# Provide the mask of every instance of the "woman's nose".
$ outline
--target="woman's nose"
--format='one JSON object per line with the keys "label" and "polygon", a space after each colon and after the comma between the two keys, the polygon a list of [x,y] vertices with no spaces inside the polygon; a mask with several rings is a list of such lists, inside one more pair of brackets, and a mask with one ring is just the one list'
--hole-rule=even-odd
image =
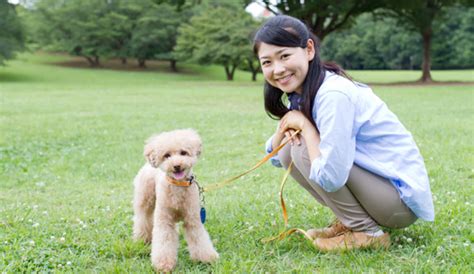
{"label": "woman's nose", "polygon": [[280,62],[276,62],[274,68],[274,74],[278,75],[284,73],[286,70],[285,66],[281,63]]}

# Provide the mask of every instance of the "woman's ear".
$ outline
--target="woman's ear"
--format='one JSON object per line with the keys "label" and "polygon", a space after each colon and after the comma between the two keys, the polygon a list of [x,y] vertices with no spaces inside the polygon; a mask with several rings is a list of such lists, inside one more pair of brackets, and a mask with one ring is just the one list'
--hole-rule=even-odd
{"label": "woman's ear", "polygon": [[315,53],[315,45],[313,40],[312,39],[308,39],[306,49],[308,60],[308,61],[312,61],[314,59]]}

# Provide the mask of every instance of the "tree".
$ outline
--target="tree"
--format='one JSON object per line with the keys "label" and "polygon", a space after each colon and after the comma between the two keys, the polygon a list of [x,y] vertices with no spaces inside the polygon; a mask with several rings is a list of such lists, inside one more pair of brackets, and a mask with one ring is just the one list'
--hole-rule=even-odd
{"label": "tree", "polygon": [[449,69],[470,68],[474,68],[474,8],[466,8],[466,6],[457,5],[446,9],[444,18],[435,22],[435,27],[437,30],[433,37],[432,56],[432,68],[437,69]]}
{"label": "tree", "polygon": [[382,12],[383,15],[387,14],[398,20],[400,23],[405,25],[409,30],[413,30],[419,33],[422,36],[423,52],[422,71],[421,82],[433,82],[430,71],[431,69],[431,50],[433,34],[434,33],[433,26],[434,21],[442,15],[443,9],[445,7],[451,6],[460,1],[453,0],[400,0],[398,1],[387,1],[386,5],[388,12]]}
{"label": "tree", "polygon": [[0,0],[0,65],[4,65],[4,60],[12,59],[14,57],[15,53],[24,49],[24,31],[19,19],[15,10],[15,6],[7,2],[7,0]]}
{"label": "tree", "polygon": [[406,30],[397,24],[395,19],[389,17],[376,21],[371,14],[363,14],[357,18],[354,26],[350,29],[334,33],[325,39],[321,47],[321,54],[323,59],[335,61],[341,64],[347,69],[411,69],[420,68],[421,58],[419,47],[421,40],[414,32]]}
{"label": "tree", "polygon": [[224,66],[226,74],[227,80],[233,80],[234,72],[244,58],[248,57],[251,52],[250,39],[252,33],[256,30],[256,25],[251,16],[242,9],[238,8],[234,8],[230,5],[224,5],[220,6],[216,6],[212,9],[207,9],[207,12],[202,12],[192,17],[190,23],[182,25],[179,29],[179,34],[175,51],[176,56],[181,60],[194,61],[200,64],[218,64]]}
{"label": "tree", "polygon": [[168,4],[164,3],[158,5],[149,3],[146,7],[143,14],[138,19],[132,35],[131,46],[131,55],[137,59],[140,67],[145,67],[145,60],[157,59],[170,61],[170,66],[173,71],[177,71],[176,64],[176,59],[172,53],[176,43],[179,26],[189,14],[189,12],[177,12],[175,8]]}
{"label": "tree", "polygon": [[363,13],[372,11],[381,6],[381,1],[373,0],[307,0],[303,1],[277,0],[275,6],[272,0],[257,0],[256,2],[264,6],[276,14],[280,12],[301,19],[307,26],[311,28],[314,34],[322,41],[326,36],[334,31],[350,27],[354,22],[354,18]]}
{"label": "tree", "polygon": [[37,28],[39,40],[42,44],[50,46],[53,49],[66,51],[74,55],[83,57],[88,61],[91,66],[100,66],[100,57],[107,57],[114,56],[117,49],[117,43],[123,36],[123,26],[127,23],[127,18],[116,10],[120,2],[118,1],[98,1],[92,0],[72,1],[44,0],[37,3],[34,13],[36,17],[35,21],[39,23]]}
{"label": "tree", "polygon": [[60,0],[42,0],[37,3],[32,11],[32,16],[25,21],[30,24],[34,37],[43,47],[54,50],[65,51],[85,58],[91,66],[100,66],[100,58],[119,57],[124,64],[130,56],[136,58],[140,67],[146,67],[146,60],[157,59],[170,61],[172,70],[176,70],[176,59],[172,54],[173,47],[175,46],[178,26],[189,17],[189,9],[178,13],[175,7],[165,3],[157,5],[156,0],[137,0],[133,1],[125,0],[79,0],[64,1]]}

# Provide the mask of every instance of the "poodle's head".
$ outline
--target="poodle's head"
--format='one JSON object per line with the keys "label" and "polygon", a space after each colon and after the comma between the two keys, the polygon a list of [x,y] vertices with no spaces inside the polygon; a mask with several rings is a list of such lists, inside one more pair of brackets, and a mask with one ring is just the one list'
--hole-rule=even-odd
{"label": "poodle's head", "polygon": [[144,155],[147,160],[153,167],[161,169],[169,177],[178,181],[188,180],[192,173],[192,167],[196,162],[201,152],[202,142],[200,137],[197,132],[191,129],[182,129],[160,133],[149,138],[146,143],[144,150]]}

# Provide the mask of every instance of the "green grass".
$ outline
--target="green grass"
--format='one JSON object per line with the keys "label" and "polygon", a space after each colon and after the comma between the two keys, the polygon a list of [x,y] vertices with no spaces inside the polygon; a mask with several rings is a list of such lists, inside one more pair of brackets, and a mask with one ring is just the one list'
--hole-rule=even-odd
{"label": "green grass", "polygon": [[[223,180],[248,168],[263,156],[263,144],[275,127],[275,122],[266,117],[263,108],[261,82],[251,83],[249,73],[238,72],[235,83],[225,81],[222,67],[183,66],[184,74],[161,72],[133,72],[63,68],[43,63],[64,60],[62,56],[24,55],[0,69],[0,270],[7,273],[28,272],[72,272],[76,273],[103,272],[150,272],[149,247],[131,240],[133,177],[144,162],[142,152],[144,140],[153,133],[171,129],[192,127],[198,130],[205,142],[202,157],[195,170],[200,184],[207,185]],[[177,272],[241,272],[245,273],[262,272],[473,272],[474,136],[474,87],[468,84],[456,86],[375,86],[374,90],[399,117],[414,136],[424,157],[431,180],[437,220],[433,223],[420,222],[404,230],[390,230],[393,244],[389,250],[356,251],[339,254],[326,254],[317,251],[301,237],[296,236],[275,244],[261,244],[260,239],[277,233],[283,227],[278,199],[278,185],[283,172],[267,164],[228,187],[206,194],[208,217],[206,226],[222,258],[215,265],[207,265],[191,262],[183,239],[180,246]],[[328,210],[320,206],[291,179],[285,191],[291,225],[305,229],[327,225],[334,218]],[[419,72],[353,72],[361,81],[374,82],[406,81],[419,78]],[[453,81],[472,81],[473,71],[450,72],[434,71],[434,78]]]}

